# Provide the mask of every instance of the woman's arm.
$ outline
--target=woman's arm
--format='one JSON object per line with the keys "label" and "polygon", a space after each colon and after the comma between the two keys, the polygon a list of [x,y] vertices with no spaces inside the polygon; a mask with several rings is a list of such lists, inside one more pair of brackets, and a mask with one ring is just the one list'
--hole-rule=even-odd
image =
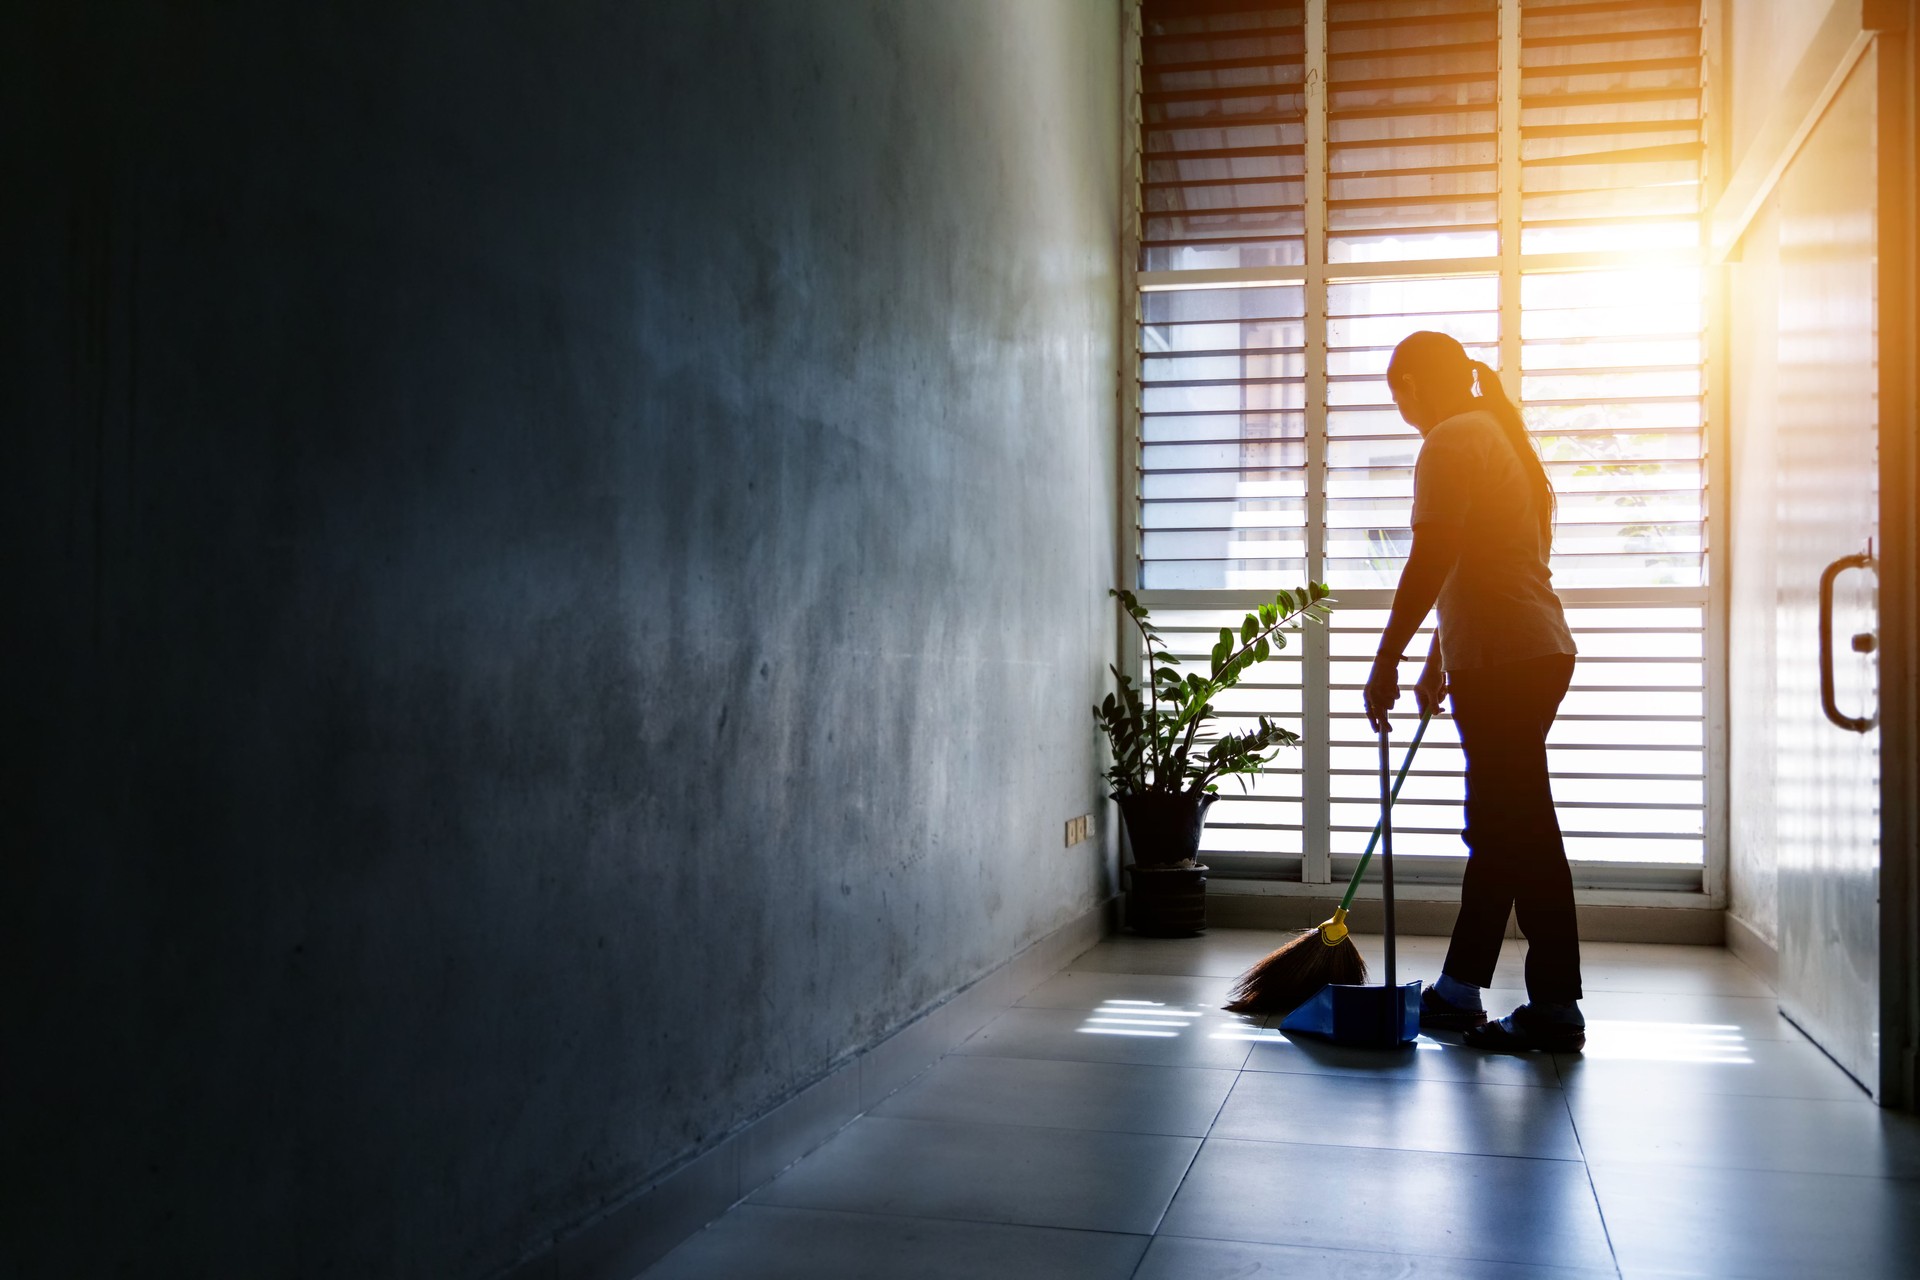
{"label": "woman's arm", "polygon": [[1414,685],[1417,709],[1423,717],[1439,714],[1442,703],[1447,695],[1446,677],[1444,672],[1439,629],[1436,627],[1421,673]]}
{"label": "woman's arm", "polygon": [[1405,648],[1435,602],[1443,583],[1460,557],[1462,533],[1461,526],[1438,522],[1421,524],[1414,531],[1412,548],[1395,593],[1392,608],[1363,697],[1369,719],[1376,731],[1385,725],[1385,715],[1397,700],[1399,691],[1397,666]]}
{"label": "woman's arm", "polygon": [[1461,552],[1461,527],[1449,524],[1425,524],[1414,530],[1412,549],[1396,589],[1391,612],[1381,640],[1380,651],[1399,657],[1433,607],[1442,585],[1458,560]]}

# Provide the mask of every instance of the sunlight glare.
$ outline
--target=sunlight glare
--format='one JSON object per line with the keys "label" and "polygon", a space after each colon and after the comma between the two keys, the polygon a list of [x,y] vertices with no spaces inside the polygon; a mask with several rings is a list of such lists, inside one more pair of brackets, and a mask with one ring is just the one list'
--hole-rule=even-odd
{"label": "sunlight glare", "polygon": [[1683,1063],[1702,1065],[1752,1065],[1745,1039],[1736,1025],[1633,1021],[1589,1020],[1585,1058]]}
{"label": "sunlight glare", "polygon": [[1185,1029],[1206,1016],[1206,1011],[1141,1000],[1108,999],[1089,1013],[1077,1032],[1084,1034],[1122,1035],[1155,1038],[1177,1038]]}

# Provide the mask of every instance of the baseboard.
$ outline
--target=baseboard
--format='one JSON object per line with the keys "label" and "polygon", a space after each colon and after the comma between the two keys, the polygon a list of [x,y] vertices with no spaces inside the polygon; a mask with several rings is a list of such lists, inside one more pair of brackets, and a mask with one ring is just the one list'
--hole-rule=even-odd
{"label": "baseboard", "polygon": [[497,1280],[632,1280],[666,1253],[920,1073],[1120,925],[1118,895],[1091,908],[799,1090],[611,1208],[557,1236],[549,1245],[497,1275]]}
{"label": "baseboard", "polygon": [[[1720,946],[1728,939],[1727,914],[1717,909],[1580,904],[1576,909],[1580,937],[1584,940]],[[1207,914],[1209,925],[1226,928],[1307,929],[1328,918],[1338,903],[1337,895],[1320,896],[1208,893]],[[1413,936],[1449,936],[1458,910],[1457,902],[1405,898],[1396,902],[1396,932]],[[1385,927],[1381,903],[1377,899],[1355,901],[1348,922],[1357,932],[1378,933]],[[1515,921],[1509,920],[1507,937],[1521,937]]]}
{"label": "baseboard", "polygon": [[1777,990],[1779,970],[1778,949],[1755,926],[1729,911],[1726,916],[1726,945],[1731,952]]}

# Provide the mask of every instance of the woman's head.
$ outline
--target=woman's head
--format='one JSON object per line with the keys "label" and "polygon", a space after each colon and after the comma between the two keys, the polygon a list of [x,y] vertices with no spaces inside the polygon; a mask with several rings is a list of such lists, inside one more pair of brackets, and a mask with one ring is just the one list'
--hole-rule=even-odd
{"label": "woman's head", "polygon": [[1515,405],[1508,398],[1496,372],[1487,364],[1469,358],[1463,346],[1452,336],[1434,331],[1415,331],[1399,343],[1389,361],[1386,377],[1394,402],[1404,420],[1424,434],[1443,421],[1467,410],[1484,409],[1494,418],[1515,449],[1528,480],[1544,540],[1550,544],[1553,517],[1557,504],[1551,484]]}
{"label": "woman's head", "polygon": [[1423,433],[1455,414],[1473,408],[1473,364],[1461,344],[1451,336],[1437,331],[1417,331],[1399,342],[1387,366],[1387,383],[1403,419]]}

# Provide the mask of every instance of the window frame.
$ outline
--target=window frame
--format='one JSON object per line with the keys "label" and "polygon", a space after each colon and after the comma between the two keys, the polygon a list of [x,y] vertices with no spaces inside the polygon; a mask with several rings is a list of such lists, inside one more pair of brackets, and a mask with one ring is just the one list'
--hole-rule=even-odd
{"label": "window frame", "polygon": [[[1326,130],[1327,0],[1305,0],[1308,125],[1306,132],[1306,261],[1302,266],[1150,271],[1140,269],[1142,142],[1143,22],[1141,0],[1122,0],[1124,33],[1120,243],[1121,325],[1118,576],[1148,609],[1251,609],[1272,595],[1256,589],[1141,589],[1141,298],[1155,287],[1300,283],[1306,288],[1306,511],[1308,578],[1324,581],[1326,537],[1327,288],[1332,281],[1493,274],[1499,279],[1499,374],[1517,403],[1521,368],[1521,290],[1523,274],[1673,263],[1701,269],[1706,296],[1702,337],[1705,532],[1704,587],[1567,587],[1559,593],[1571,605],[1696,604],[1703,609],[1703,859],[1700,867],[1575,861],[1576,901],[1582,905],[1725,909],[1728,862],[1727,464],[1726,381],[1726,267],[1712,256],[1709,216],[1727,174],[1721,63],[1725,19],[1716,0],[1702,0],[1701,118],[1703,143],[1700,245],[1664,253],[1602,251],[1521,255],[1519,147],[1521,101],[1521,0],[1499,0],[1499,254],[1491,257],[1328,263],[1326,245]],[[1351,860],[1331,853],[1331,732],[1334,698],[1358,694],[1330,687],[1331,644],[1328,630],[1313,625],[1297,636],[1304,668],[1301,695],[1302,854],[1296,873],[1290,858],[1219,857],[1210,874],[1243,890],[1278,896],[1324,896],[1345,880]],[[1414,898],[1455,901],[1465,859],[1401,856],[1397,872]],[[1119,611],[1118,667],[1141,674],[1144,657],[1138,632]],[[1345,609],[1386,609],[1393,591],[1343,589],[1335,594]]]}

